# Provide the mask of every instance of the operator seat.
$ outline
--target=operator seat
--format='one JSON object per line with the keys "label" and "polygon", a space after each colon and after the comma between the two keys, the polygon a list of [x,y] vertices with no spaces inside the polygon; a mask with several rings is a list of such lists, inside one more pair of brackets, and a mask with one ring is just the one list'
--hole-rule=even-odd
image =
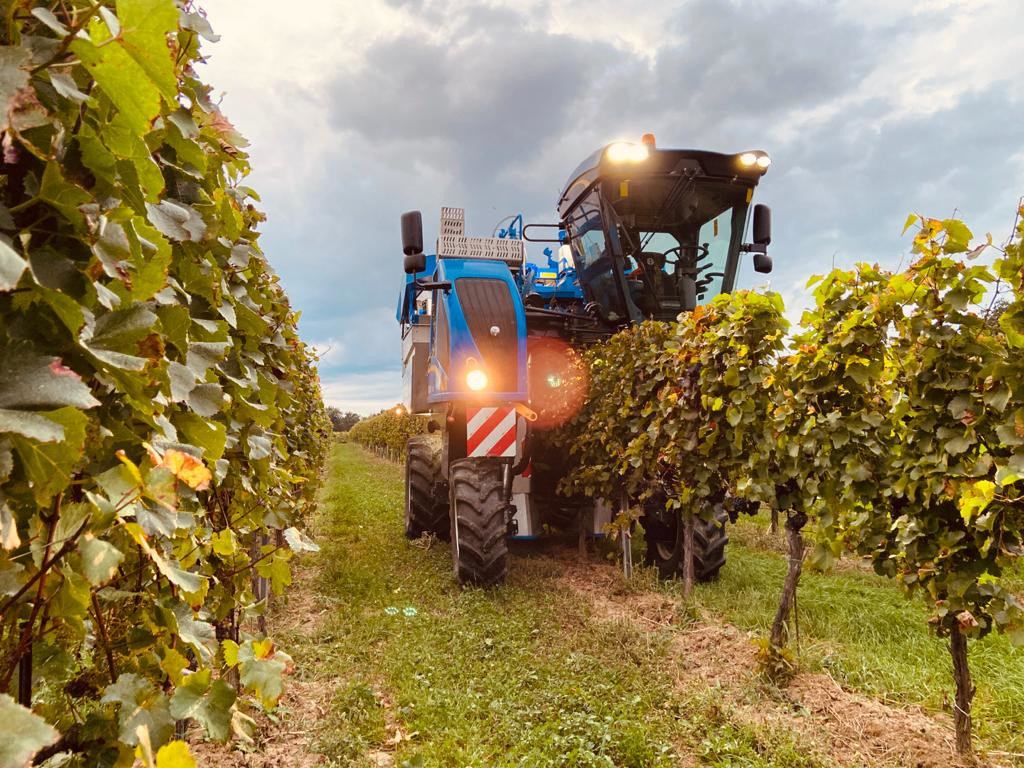
{"label": "operator seat", "polygon": [[678,302],[679,295],[675,272],[669,273],[665,271],[666,261],[666,256],[662,252],[647,251],[640,253],[640,263],[645,274],[654,288],[660,303],[664,304],[666,300],[670,302]]}

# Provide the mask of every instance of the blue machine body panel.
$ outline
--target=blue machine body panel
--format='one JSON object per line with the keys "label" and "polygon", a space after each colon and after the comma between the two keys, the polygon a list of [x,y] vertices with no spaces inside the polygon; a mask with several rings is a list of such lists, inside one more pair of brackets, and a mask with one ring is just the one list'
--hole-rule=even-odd
{"label": "blue machine body panel", "polygon": [[[439,404],[453,401],[497,403],[506,402],[524,402],[528,399],[527,376],[526,320],[519,288],[508,266],[498,260],[445,258],[437,260],[432,280],[451,283],[452,289],[436,291],[427,375],[429,404]],[[467,389],[464,374],[472,360],[477,362],[492,379],[496,379],[494,368],[501,363],[491,358],[481,349],[482,341],[473,337],[463,306],[464,298],[459,293],[474,280],[487,280],[492,287],[495,280],[503,283],[509,299],[514,328],[491,326],[486,329],[487,334],[494,327],[499,327],[498,334],[507,344],[515,343],[514,357],[516,369],[508,387],[477,392]],[[438,323],[444,323],[447,333],[448,351],[439,348]]]}

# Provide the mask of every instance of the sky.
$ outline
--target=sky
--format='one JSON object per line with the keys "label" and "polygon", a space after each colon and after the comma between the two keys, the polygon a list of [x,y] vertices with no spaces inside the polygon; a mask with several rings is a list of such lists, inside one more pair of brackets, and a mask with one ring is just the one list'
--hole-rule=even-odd
{"label": "sky", "polygon": [[[893,268],[905,261],[911,238],[900,233],[908,213],[963,218],[977,235],[1005,241],[1024,185],[1024,57],[1020,57],[1021,0],[650,0],[638,4],[609,0],[305,0],[290,6],[277,0],[200,0],[220,41],[207,44],[203,72],[227,115],[250,142],[251,178],[268,216],[260,243],[301,315],[300,332],[321,353],[320,371],[326,403],[366,415],[400,401],[400,331],[393,314],[403,279],[399,215],[410,209],[423,210],[425,243],[434,242],[441,205],[466,208],[467,235],[488,235],[506,214],[523,213],[527,222],[556,222],[555,201],[569,174],[585,156],[608,142],[654,133],[660,146],[732,152],[763,148],[774,160],[755,197],[772,207],[774,273],[764,277],[744,264],[740,287],[769,287],[781,294],[794,321],[808,301],[808,277],[863,260]],[[542,261],[539,244],[530,250],[531,261]]]}

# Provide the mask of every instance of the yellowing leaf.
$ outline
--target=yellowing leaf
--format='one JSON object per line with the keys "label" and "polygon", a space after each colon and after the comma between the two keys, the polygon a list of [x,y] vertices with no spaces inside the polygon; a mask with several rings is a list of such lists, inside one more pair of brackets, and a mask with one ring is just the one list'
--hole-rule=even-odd
{"label": "yellowing leaf", "polygon": [[167,449],[157,466],[167,469],[194,490],[207,490],[212,479],[212,474],[202,462],[189,454],[175,449]]}
{"label": "yellowing leaf", "polygon": [[196,768],[197,764],[194,758],[191,754],[187,745],[181,741],[173,741],[166,744],[159,749],[156,755],[156,760],[155,764],[156,768]]}

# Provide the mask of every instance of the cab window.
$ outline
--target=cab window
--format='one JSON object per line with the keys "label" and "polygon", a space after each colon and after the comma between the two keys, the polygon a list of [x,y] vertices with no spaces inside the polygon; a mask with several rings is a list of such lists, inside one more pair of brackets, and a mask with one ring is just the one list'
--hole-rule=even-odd
{"label": "cab window", "polygon": [[625,318],[614,270],[615,265],[606,234],[597,193],[593,192],[577,206],[567,223],[570,236],[570,242],[579,278],[588,299],[595,302],[609,321],[620,322]]}

